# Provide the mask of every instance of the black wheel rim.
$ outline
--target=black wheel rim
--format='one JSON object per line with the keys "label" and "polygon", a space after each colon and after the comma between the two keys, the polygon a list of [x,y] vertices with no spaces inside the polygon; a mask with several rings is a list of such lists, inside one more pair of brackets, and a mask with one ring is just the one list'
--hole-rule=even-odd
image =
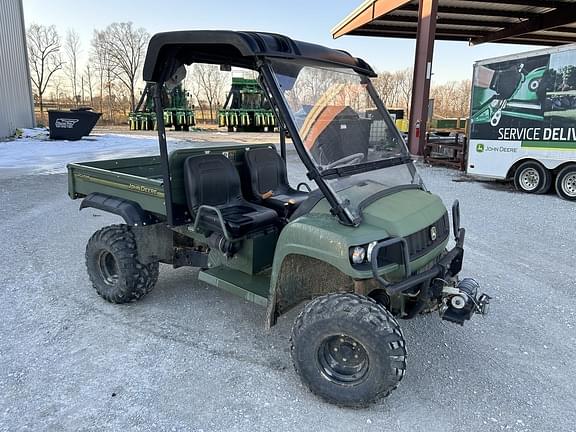
{"label": "black wheel rim", "polygon": [[101,276],[105,283],[109,285],[114,285],[117,281],[119,272],[117,263],[115,258],[110,252],[106,251],[102,251],[99,255],[98,262],[98,267],[100,271]]}
{"label": "black wheel rim", "polygon": [[360,383],[365,377],[368,371],[369,365],[369,361],[367,353],[364,347],[356,340],[349,336],[337,335],[326,338],[320,345],[318,352],[318,359],[320,368],[323,375],[329,380],[335,383],[343,385],[354,385]]}

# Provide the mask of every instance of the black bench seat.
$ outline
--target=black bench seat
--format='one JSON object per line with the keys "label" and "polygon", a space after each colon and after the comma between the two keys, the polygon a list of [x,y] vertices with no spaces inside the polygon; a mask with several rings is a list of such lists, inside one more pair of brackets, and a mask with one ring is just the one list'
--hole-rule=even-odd
{"label": "black bench seat", "polygon": [[[217,208],[221,213],[224,220],[226,229],[233,238],[239,238],[272,228],[280,224],[278,215],[274,210],[246,201],[242,195],[239,175],[232,161],[221,154],[207,154],[188,157],[184,163],[184,180],[188,205],[191,213],[195,218],[200,207],[205,205]],[[199,222],[199,227],[206,231],[215,232],[222,232],[221,224],[216,213],[208,210],[202,210]]]}
{"label": "black bench seat", "polygon": [[290,206],[292,210],[296,209],[300,204],[308,198],[308,193],[295,190],[290,185],[287,178],[287,173],[285,163],[278,153],[273,148],[258,148],[251,149],[245,153],[246,163],[248,167],[250,175],[252,193],[256,201],[262,205],[274,209],[278,214],[283,215],[287,213],[286,206]]}

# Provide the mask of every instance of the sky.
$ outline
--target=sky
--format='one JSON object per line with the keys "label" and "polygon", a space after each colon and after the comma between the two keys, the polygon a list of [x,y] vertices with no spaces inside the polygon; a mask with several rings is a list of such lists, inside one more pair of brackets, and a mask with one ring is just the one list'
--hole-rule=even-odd
{"label": "sky", "polygon": [[[104,29],[109,23],[132,21],[136,26],[146,28],[150,35],[161,31],[203,29],[247,30],[275,32],[297,39],[346,50],[356,57],[361,57],[377,70],[393,71],[413,67],[415,45],[413,40],[351,36],[344,36],[336,40],[332,39],[330,30],[362,2],[362,0],[232,0],[209,1],[187,0],[182,1],[120,0],[99,0],[90,2],[74,0],[23,0],[26,26],[32,23],[55,25],[63,38],[68,28],[74,28],[80,35],[84,60],[88,54],[94,29]],[[433,83],[438,84],[453,80],[470,79],[474,61],[541,48],[520,45],[490,44],[471,47],[465,42],[453,42],[437,41],[435,47],[433,71]]]}

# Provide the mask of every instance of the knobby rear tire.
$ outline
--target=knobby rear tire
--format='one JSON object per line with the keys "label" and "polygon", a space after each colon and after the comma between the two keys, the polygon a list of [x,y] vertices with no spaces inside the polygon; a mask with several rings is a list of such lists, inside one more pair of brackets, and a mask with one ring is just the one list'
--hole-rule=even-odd
{"label": "knobby rear tire", "polygon": [[151,291],[157,282],[159,271],[159,263],[142,264],[138,259],[137,244],[134,236],[129,226],[123,224],[107,226],[94,233],[87,243],[85,258],[88,274],[93,287],[101,297],[112,303],[127,303],[140,299]]}

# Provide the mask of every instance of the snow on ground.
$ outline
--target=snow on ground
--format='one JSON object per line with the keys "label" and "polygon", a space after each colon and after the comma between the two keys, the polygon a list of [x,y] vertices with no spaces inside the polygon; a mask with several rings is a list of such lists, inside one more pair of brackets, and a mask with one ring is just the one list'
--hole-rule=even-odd
{"label": "snow on ground", "polygon": [[16,130],[15,137],[19,139],[34,138],[34,139],[49,140],[49,132],[48,128],[20,128]]}
{"label": "snow on ground", "polygon": [[42,139],[42,137],[25,137],[14,140],[0,143],[0,170],[1,176],[9,176],[29,174],[48,174],[65,172],[67,163],[85,161],[97,159],[118,158],[145,155],[150,155],[158,153],[157,141],[150,137],[123,136],[107,134],[103,135],[89,136],[77,141],[62,141]]}
{"label": "snow on ground", "polygon": [[[46,130],[38,129],[22,129],[22,137],[11,141],[0,142],[0,178],[31,174],[52,174],[65,172],[67,163],[155,155],[159,153],[157,137],[152,135],[94,134],[77,141],[55,140],[48,139]],[[188,137],[183,139],[168,138],[168,148],[190,147],[201,142],[206,146],[206,141],[203,135],[195,135],[191,132]],[[220,138],[227,139],[228,134],[222,133]],[[194,138],[193,142],[190,138]]]}

